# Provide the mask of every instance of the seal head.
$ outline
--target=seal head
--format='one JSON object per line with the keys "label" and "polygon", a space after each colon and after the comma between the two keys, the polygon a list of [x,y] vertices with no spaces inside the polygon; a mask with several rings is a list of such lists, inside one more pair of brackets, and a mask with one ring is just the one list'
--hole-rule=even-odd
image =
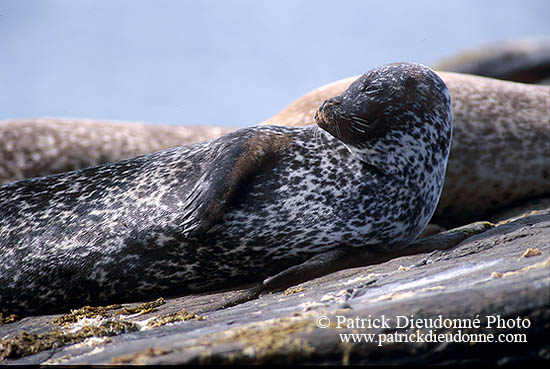
{"label": "seal head", "polygon": [[[438,165],[448,156],[450,147],[452,112],[444,107],[450,106],[450,95],[444,83],[436,73],[424,66],[412,63],[395,63],[367,72],[350,85],[348,89],[340,95],[325,101],[315,114],[315,121],[319,126],[344,143],[357,158],[387,172],[404,174],[416,165],[422,166],[427,165],[431,171],[431,164]],[[417,163],[418,158],[425,163]]]}

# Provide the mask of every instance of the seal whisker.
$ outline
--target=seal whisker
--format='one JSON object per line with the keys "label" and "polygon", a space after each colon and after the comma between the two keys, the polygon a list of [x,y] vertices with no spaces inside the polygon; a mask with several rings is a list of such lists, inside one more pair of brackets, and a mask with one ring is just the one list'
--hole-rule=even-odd
{"label": "seal whisker", "polygon": [[351,117],[355,120],[367,123],[369,122],[365,119],[360,117],[355,114],[350,114],[350,118]]}
{"label": "seal whisker", "polygon": [[359,132],[364,133],[366,132],[362,129],[361,129],[355,125],[353,124],[351,124],[350,127],[352,129]]}
{"label": "seal whisker", "polygon": [[314,139],[315,143],[318,144],[319,144],[320,136],[319,129],[320,129],[316,124],[313,129]]}
{"label": "seal whisker", "polygon": [[318,141],[320,143],[320,147],[323,149],[327,149],[326,146],[326,145],[323,132],[322,132],[320,127],[319,126],[315,126],[315,130],[317,135]]}
{"label": "seal whisker", "polygon": [[370,128],[370,124],[369,124],[362,123],[367,121],[356,119],[358,118],[352,118],[350,121],[354,123],[356,125],[368,128],[369,126]]}

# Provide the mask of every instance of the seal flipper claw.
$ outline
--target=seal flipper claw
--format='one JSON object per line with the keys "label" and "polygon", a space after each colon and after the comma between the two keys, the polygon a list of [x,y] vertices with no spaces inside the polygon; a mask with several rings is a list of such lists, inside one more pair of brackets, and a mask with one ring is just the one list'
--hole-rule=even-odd
{"label": "seal flipper claw", "polygon": [[186,237],[197,237],[209,231],[224,214],[228,203],[233,199],[235,194],[245,180],[251,176],[274,165],[279,158],[279,152],[290,144],[292,138],[279,133],[250,129],[244,135],[239,131],[234,132],[235,140],[229,140],[225,139],[203,168],[203,174],[188,194],[184,206],[185,212],[179,225]]}
{"label": "seal flipper claw", "polygon": [[263,281],[263,289],[273,291],[285,289],[289,287],[303,282],[312,279],[340,270],[353,267],[354,256],[360,253],[364,253],[366,250],[336,248],[320,254],[316,255],[302,263],[291,267],[273,276],[268,278]]}

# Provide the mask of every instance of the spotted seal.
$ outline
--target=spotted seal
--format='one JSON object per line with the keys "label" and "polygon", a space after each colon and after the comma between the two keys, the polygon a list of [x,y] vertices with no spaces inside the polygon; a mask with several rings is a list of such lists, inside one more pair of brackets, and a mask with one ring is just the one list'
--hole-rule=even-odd
{"label": "spotted seal", "polygon": [[486,45],[476,48],[467,50],[439,61],[432,66],[434,69],[482,76],[524,83],[550,83],[550,36],[528,38],[516,39]]}
{"label": "spotted seal", "polygon": [[215,140],[171,149],[114,163],[41,178],[18,181],[0,187],[0,292],[1,311],[30,314],[64,310],[76,306],[129,301],[218,289],[274,275],[327,251],[338,249],[368,250],[373,245],[387,245],[389,250],[403,248],[418,236],[432,215],[441,191],[451,140],[451,99],[445,83],[429,68],[415,63],[395,63],[372,70],[358,79],[342,94],[323,103],[316,114],[317,126],[300,127],[258,126],[238,130]]}
{"label": "spotted seal", "polygon": [[19,119],[0,121],[0,184],[26,178],[39,177],[112,162],[190,143],[216,138],[235,129],[229,127],[215,126],[173,126],[146,124],[134,122],[104,121],[80,119],[63,119],[44,118],[40,119]]}

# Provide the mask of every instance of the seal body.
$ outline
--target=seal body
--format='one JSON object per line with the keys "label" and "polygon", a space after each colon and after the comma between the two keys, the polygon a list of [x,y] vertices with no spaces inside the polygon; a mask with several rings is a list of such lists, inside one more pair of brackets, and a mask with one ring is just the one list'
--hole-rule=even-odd
{"label": "seal body", "polygon": [[0,121],[0,184],[22,179],[60,173],[97,165],[114,162],[169,148],[216,138],[234,129],[226,127],[216,126],[203,127],[199,126],[173,126],[151,125],[136,123],[75,119],[58,119],[45,118],[41,119],[23,119]]}
{"label": "seal body", "polygon": [[550,83],[550,36],[535,37],[516,39],[485,45],[464,51],[439,61],[433,67],[434,69],[482,76],[526,83]]}
{"label": "seal body", "polygon": [[175,148],[115,163],[42,178],[19,181],[0,187],[0,305],[5,312],[36,313],[61,310],[76,306],[129,301],[224,288],[268,277],[324,251],[339,247],[367,247],[374,244],[404,247],[418,236],[432,215],[441,191],[451,139],[451,98],[443,81],[427,67],[410,63],[396,63],[365,73],[341,95],[325,102],[317,113],[317,126],[299,127],[258,126],[239,130],[212,141]]}

